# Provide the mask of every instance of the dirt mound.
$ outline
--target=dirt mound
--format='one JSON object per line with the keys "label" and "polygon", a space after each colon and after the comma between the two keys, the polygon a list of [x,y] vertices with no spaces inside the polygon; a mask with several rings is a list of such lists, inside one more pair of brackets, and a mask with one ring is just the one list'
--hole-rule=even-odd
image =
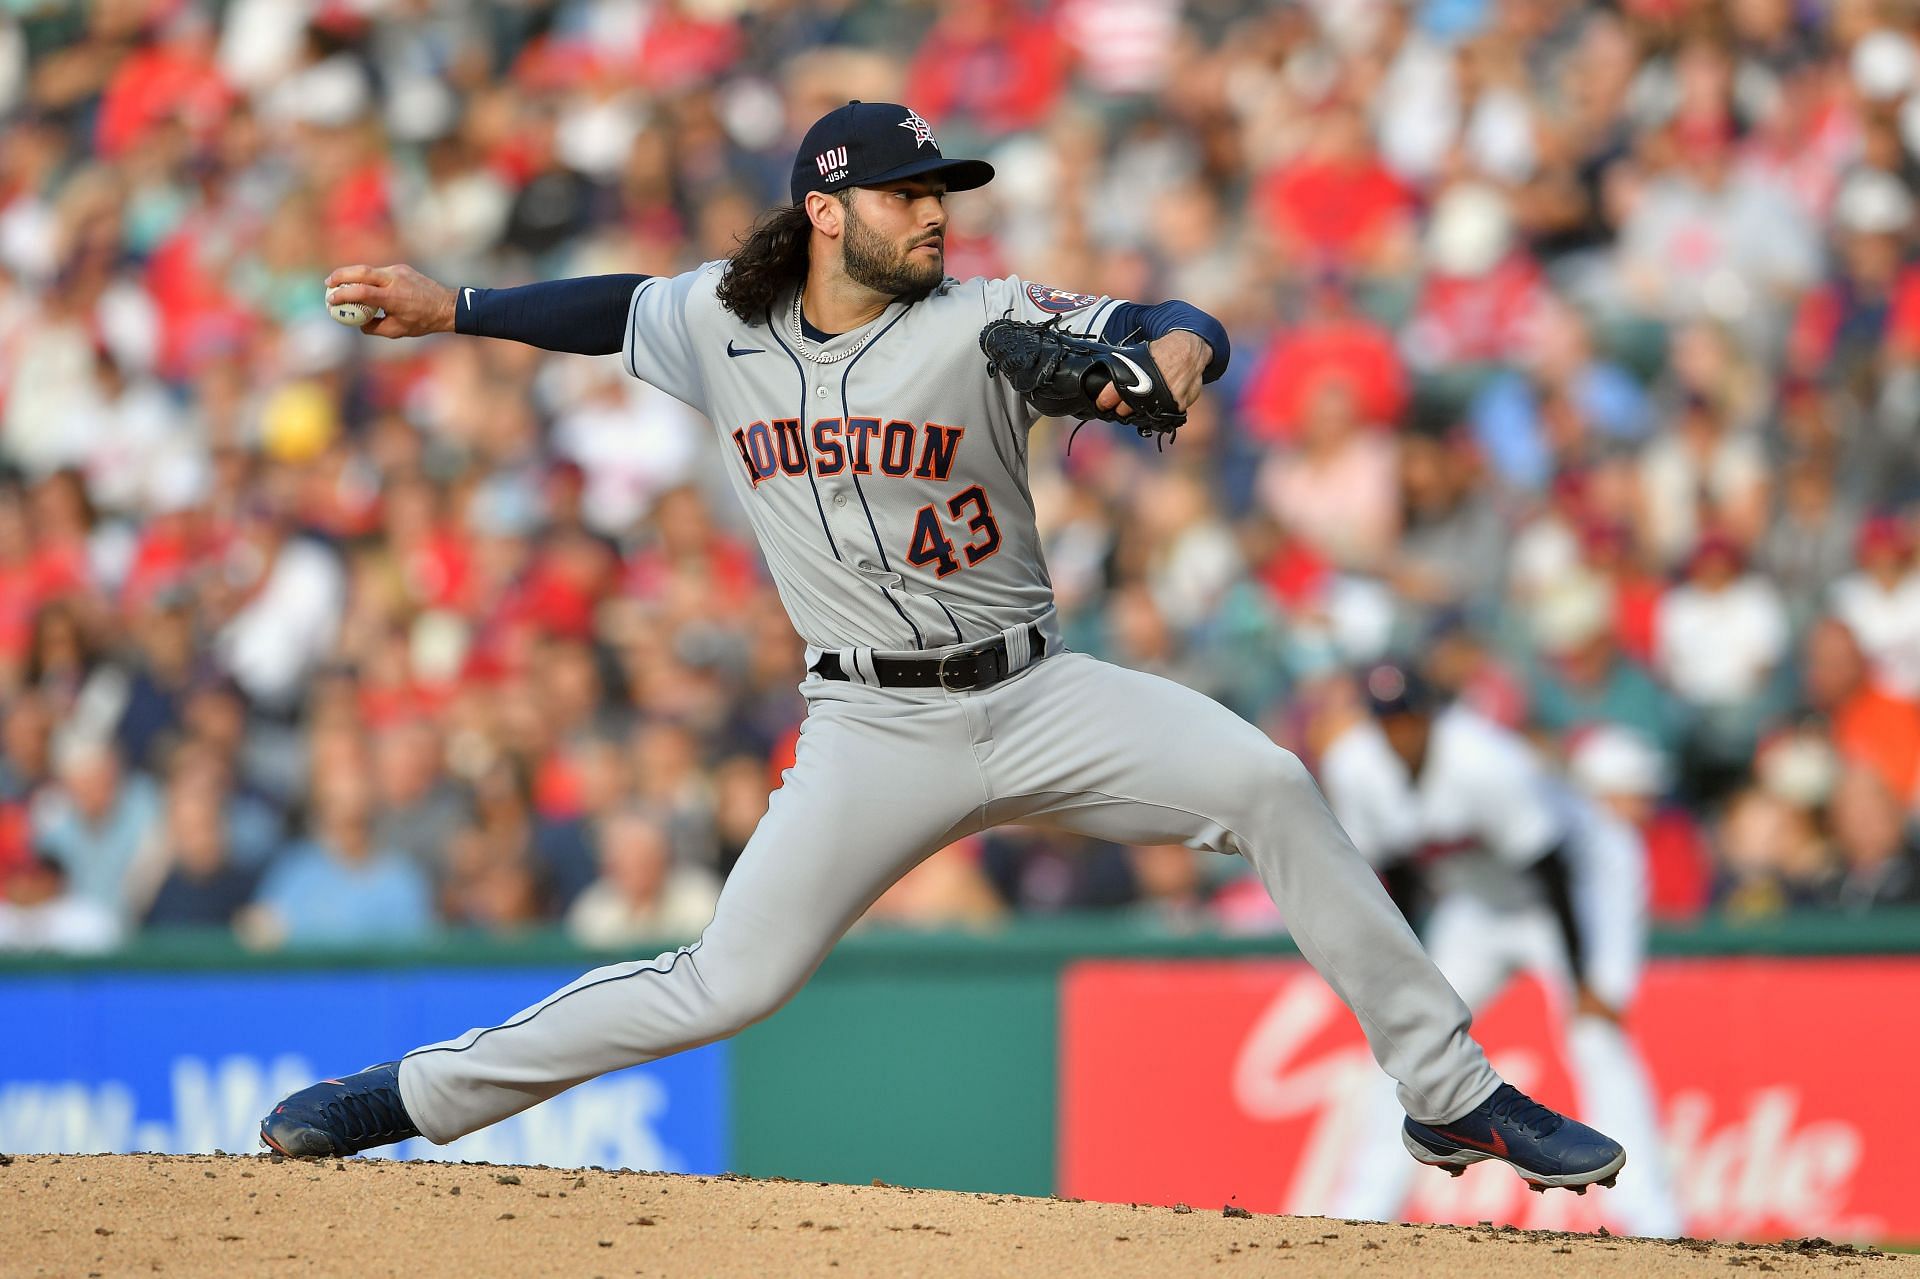
{"label": "dirt mound", "polygon": [[1222,1205],[1167,1209],[875,1186],[858,1187],[772,1180],[366,1160],[299,1162],[272,1156],[0,1156],[0,1270],[9,1276],[226,1275],[701,1275],[921,1275],[1010,1274],[1145,1276],[1275,1270],[1288,1275],[1346,1275],[1363,1268],[1385,1274],[1564,1275],[1724,1275],[1730,1266],[1791,1276],[1849,1270],[1878,1279],[1920,1279],[1920,1259],[1812,1240],[1764,1247],[1547,1234],[1512,1230],[1356,1224],[1317,1218],[1255,1217]]}

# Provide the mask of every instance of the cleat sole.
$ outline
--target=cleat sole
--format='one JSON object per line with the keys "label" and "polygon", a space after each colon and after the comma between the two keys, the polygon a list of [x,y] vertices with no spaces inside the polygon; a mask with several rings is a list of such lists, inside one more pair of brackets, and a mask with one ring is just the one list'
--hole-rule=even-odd
{"label": "cleat sole", "polygon": [[[1587,1192],[1589,1186],[1585,1184],[1559,1186],[1551,1186],[1545,1183],[1527,1180],[1528,1187],[1535,1193],[1544,1194],[1550,1189],[1567,1189],[1578,1195],[1584,1196]],[[1606,1186],[1611,1185],[1611,1179],[1596,1183],[1590,1183]]]}

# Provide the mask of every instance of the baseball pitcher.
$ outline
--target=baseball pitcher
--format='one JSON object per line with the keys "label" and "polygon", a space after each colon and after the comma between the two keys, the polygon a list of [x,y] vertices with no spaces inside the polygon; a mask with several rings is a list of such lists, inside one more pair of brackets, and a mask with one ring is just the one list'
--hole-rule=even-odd
{"label": "baseball pitcher", "polygon": [[850,102],[811,126],[793,163],[790,205],[764,218],[733,255],[675,277],[603,276],[499,290],[445,287],[404,266],[342,268],[329,277],[329,303],[378,307],[365,332],[392,339],[449,330],[586,354],[621,354],[627,369],[709,417],[779,594],[806,648],[808,706],[795,761],[732,873],[702,938],[669,954],[598,969],[512,1017],[291,1095],[263,1120],[262,1139],[288,1155],[341,1155],[419,1134],[445,1143],[597,1076],[721,1039],[776,1011],[807,979],[839,937],[885,889],[934,850],[1000,822],[1050,825],[1123,844],[1179,843],[1243,857],[1258,871],[1305,955],[1358,1016],[1376,1060],[1397,1082],[1410,1152],[1443,1167],[1499,1157],[1542,1186],[1609,1183],[1626,1159],[1619,1144],[1530,1100],[1497,1078],[1469,1031],[1469,1011],[1429,960],[1297,759],[1218,704],[1180,685],[1064,650],[1028,487],[1029,430],[1045,409],[1169,432],[1230,355],[1220,323],[1179,301],[1150,306],[1009,279],[951,280],[944,273],[945,195],[989,182],[988,163],[943,157],[930,125],[903,105]]}

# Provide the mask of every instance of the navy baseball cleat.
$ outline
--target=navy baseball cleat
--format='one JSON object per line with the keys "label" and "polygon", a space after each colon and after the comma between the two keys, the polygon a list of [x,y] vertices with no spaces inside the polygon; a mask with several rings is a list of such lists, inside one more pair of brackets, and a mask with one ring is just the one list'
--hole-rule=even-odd
{"label": "navy baseball cleat", "polygon": [[262,1143],[282,1154],[295,1157],[343,1156],[420,1135],[404,1108],[399,1087],[398,1060],[370,1067],[339,1079],[324,1080],[287,1097],[261,1122]]}
{"label": "navy baseball cleat", "polygon": [[1611,1187],[1627,1158],[1622,1145],[1595,1130],[1539,1104],[1510,1085],[1502,1084],[1487,1100],[1466,1115],[1439,1128],[1406,1119],[1402,1138],[1410,1154],[1419,1162],[1444,1169],[1458,1177],[1469,1164],[1495,1158],[1512,1165],[1536,1192],[1559,1186],[1583,1195],[1591,1183]]}

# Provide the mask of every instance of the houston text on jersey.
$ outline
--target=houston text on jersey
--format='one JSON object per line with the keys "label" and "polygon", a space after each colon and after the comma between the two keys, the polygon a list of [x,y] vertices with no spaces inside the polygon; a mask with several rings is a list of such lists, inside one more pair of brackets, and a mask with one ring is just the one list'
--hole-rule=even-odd
{"label": "houston text on jersey", "polygon": [[878,474],[944,482],[950,474],[964,427],[874,417],[818,418],[803,435],[801,420],[781,418],[756,422],[730,432],[752,486],[775,475],[803,476],[809,471],[808,447],[810,443],[815,475],[832,477],[850,469],[854,475]]}

